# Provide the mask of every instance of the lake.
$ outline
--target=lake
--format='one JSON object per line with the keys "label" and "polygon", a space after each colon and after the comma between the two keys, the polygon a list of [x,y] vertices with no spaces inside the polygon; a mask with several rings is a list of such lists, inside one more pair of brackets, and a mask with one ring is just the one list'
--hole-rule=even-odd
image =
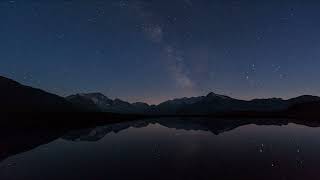
{"label": "lake", "polygon": [[293,122],[283,119],[264,119],[246,120],[190,118],[168,118],[164,119],[149,119],[102,125],[56,132],[52,130],[44,129],[31,130],[20,128],[13,130],[2,131],[0,169],[0,180],[23,180],[30,179],[35,180],[78,179],[82,180],[155,179],[276,179],[282,180],[287,179],[319,179],[320,149],[320,129],[316,123],[306,124]]}

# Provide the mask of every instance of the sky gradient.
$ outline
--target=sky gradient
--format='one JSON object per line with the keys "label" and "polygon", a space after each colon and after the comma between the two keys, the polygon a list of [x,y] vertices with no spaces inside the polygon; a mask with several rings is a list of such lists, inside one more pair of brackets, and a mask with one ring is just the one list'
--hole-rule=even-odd
{"label": "sky gradient", "polygon": [[81,1],[63,0],[51,1],[13,0],[0,2],[0,75],[14,79],[22,83],[64,96],[75,93],[92,92],[101,92],[112,98],[118,97],[131,102],[142,101],[153,104],[177,97],[204,95],[211,91],[243,99],[274,97],[288,98],[304,94],[320,95],[320,34],[320,1],[285,0],[281,1],[275,0],[258,1],[246,0],[133,0]]}

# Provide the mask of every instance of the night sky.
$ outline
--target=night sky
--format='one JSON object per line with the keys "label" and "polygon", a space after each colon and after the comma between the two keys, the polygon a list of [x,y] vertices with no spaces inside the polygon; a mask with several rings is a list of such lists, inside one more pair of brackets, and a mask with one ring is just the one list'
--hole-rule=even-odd
{"label": "night sky", "polygon": [[31,86],[64,96],[75,93],[94,92],[101,92],[112,98],[118,97],[124,100],[157,103],[172,98],[204,95],[211,91],[243,99],[270,97],[288,98],[304,94],[320,95],[320,10],[320,1],[310,0],[267,0],[263,1],[241,0],[116,0],[65,1],[2,0],[0,4],[0,74]]}

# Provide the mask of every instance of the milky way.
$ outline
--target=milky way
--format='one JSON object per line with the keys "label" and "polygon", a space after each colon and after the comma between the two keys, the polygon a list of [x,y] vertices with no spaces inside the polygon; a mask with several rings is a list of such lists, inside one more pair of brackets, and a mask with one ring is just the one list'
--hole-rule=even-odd
{"label": "milky way", "polygon": [[275,0],[263,1],[232,0],[120,0],[80,2],[71,0],[67,1],[37,2],[29,0],[0,1],[0,50],[0,74],[15,79],[22,83],[40,88],[64,96],[74,93],[85,92],[101,92],[112,98],[118,97],[131,101],[146,101],[152,103],[158,103],[164,100],[178,97],[203,95],[211,91],[245,99],[268,97],[280,97],[287,98],[303,94],[320,95],[319,72],[320,23],[318,20],[320,3],[315,1],[285,0],[280,2]]}

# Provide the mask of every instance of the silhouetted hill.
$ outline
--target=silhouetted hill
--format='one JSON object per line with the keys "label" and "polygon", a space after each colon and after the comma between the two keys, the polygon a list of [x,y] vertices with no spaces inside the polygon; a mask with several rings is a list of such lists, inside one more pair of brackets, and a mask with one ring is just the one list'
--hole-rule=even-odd
{"label": "silhouetted hill", "polygon": [[48,93],[39,89],[37,89],[19,84],[19,83],[7,78],[0,76],[0,111],[3,112],[73,112],[78,110],[74,107],[67,101],[63,98],[53,94]]}
{"label": "silhouetted hill", "polygon": [[320,118],[320,101],[312,101],[314,102],[309,102],[296,104],[292,106],[288,109],[287,114],[292,117],[303,118]]}

